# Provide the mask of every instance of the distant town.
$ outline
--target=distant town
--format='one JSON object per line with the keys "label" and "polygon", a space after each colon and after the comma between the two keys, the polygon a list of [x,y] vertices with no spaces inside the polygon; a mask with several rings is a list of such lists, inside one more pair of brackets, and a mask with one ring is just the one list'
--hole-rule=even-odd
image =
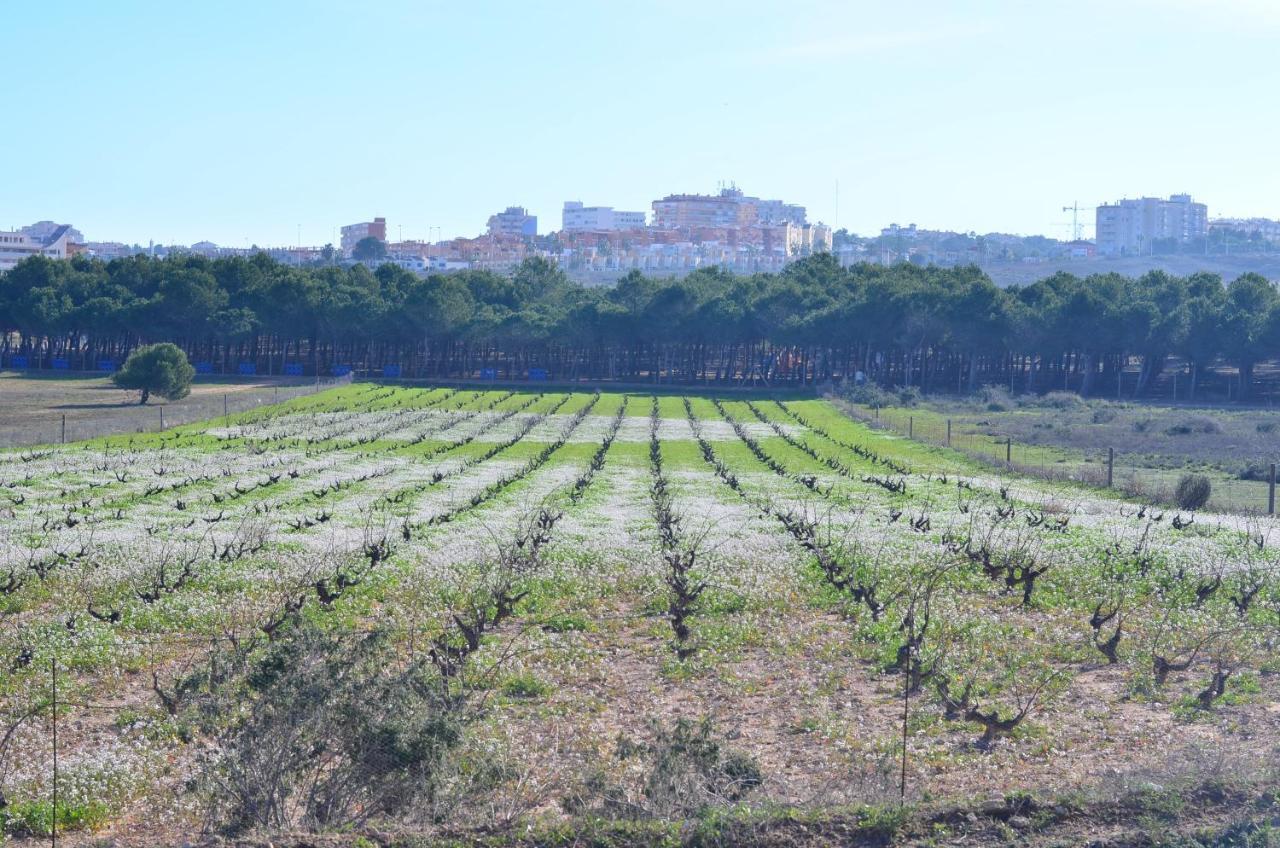
{"label": "distant town", "polygon": [[[739,273],[776,272],[795,259],[817,253],[831,253],[844,265],[866,262],[889,265],[904,262],[926,265],[1035,265],[1110,258],[1268,254],[1280,252],[1280,221],[1261,218],[1209,218],[1207,205],[1186,194],[1121,200],[1091,208],[1072,204],[1061,209],[1072,216],[1070,238],[923,229],[914,224],[891,224],[874,235],[860,235],[809,220],[805,206],[747,195],[733,184],[710,194],[671,194],[653,201],[650,213],[565,201],[558,230],[540,233],[539,220],[522,206],[512,206],[491,215],[479,236],[437,240],[389,240],[389,222],[382,217],[341,226],[338,244],[232,247],[205,241],[184,245],[90,240],[72,226],[45,220],[13,231],[0,231],[0,273],[33,254],[61,259],[84,256],[108,261],[134,255],[197,255],[213,258],[265,254],[280,262],[301,267],[361,263],[376,265],[388,263],[422,274],[468,269],[508,272],[530,257],[550,259],[576,280],[604,282],[633,270],[660,275],[681,275],[700,268],[719,267]],[[1095,239],[1082,238],[1088,214],[1092,213]]]}

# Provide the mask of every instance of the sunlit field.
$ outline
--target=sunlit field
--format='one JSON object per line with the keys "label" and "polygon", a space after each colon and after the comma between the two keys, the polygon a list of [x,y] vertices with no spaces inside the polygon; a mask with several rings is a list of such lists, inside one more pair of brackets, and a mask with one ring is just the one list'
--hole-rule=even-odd
{"label": "sunlit field", "polygon": [[[357,384],[173,430],[7,452],[0,468],[0,789],[0,821],[17,837],[47,833],[53,791],[53,684],[56,680],[59,827],[82,841],[103,833],[145,841],[198,831],[461,827],[479,822],[706,817],[709,810],[835,809],[890,810],[905,801],[961,803],[1017,793],[1098,797],[1204,779],[1210,758],[1220,779],[1255,779],[1276,756],[1280,534],[1271,518],[1178,513],[1080,486],[1009,477],[963,456],[863,427],[824,401],[752,397],[404,388]],[[376,744],[395,751],[337,789],[333,777]],[[404,716],[446,715],[458,731],[433,735]],[[325,700],[363,673],[349,700]]]}

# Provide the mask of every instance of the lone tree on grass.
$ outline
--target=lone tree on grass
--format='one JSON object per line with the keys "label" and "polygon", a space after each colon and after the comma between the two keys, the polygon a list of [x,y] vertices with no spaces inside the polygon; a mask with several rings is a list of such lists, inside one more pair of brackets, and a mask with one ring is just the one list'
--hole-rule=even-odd
{"label": "lone tree on grass", "polygon": [[168,400],[178,400],[188,395],[195,371],[182,350],[172,343],[160,343],[139,348],[131,354],[120,371],[113,375],[113,382],[120,388],[140,391],[140,404],[146,404],[153,393]]}

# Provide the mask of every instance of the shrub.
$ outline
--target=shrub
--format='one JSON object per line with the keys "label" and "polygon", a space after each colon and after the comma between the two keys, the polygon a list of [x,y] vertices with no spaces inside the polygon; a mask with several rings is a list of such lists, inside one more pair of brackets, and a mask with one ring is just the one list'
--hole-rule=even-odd
{"label": "shrub", "polygon": [[1150,418],[1140,418],[1131,423],[1132,429],[1137,433],[1144,434],[1149,432],[1154,424],[1154,420]]}
{"label": "shrub", "polygon": [[1047,407],[1062,410],[1076,409],[1088,405],[1077,393],[1059,390],[1049,392],[1042,397],[1030,402],[1029,405],[1041,407]]}
{"label": "shrub", "polygon": [[1269,434],[1275,432],[1280,425],[1274,421],[1265,421],[1256,425],[1256,431],[1260,434]]}
{"label": "shrub", "polygon": [[744,753],[725,750],[715,734],[710,718],[694,721],[680,717],[670,729],[656,722],[651,723],[655,740],[650,744],[637,744],[624,738],[619,741],[619,757],[640,756],[647,760],[650,766],[646,775],[643,793],[652,814],[669,818],[683,818],[699,815],[712,807],[733,805],[763,783],[763,773],[754,759]]}
{"label": "shrub", "polygon": [[331,634],[303,623],[273,643],[250,668],[244,682],[241,716],[221,735],[219,756],[209,776],[215,817],[230,833],[256,828],[339,827],[358,824],[373,816],[397,816],[429,804],[442,784],[440,775],[450,753],[462,742],[468,713],[465,696],[432,673],[426,660],[402,665],[387,633]]}
{"label": "shrub", "polygon": [[896,397],[899,405],[906,407],[912,407],[917,405],[922,399],[922,394],[919,388],[913,386],[909,386],[899,389],[896,393]]}
{"label": "shrub", "polygon": [[1221,432],[1221,427],[1216,419],[1206,416],[1195,416],[1181,421],[1171,426],[1164,431],[1168,435],[1214,434]]}
{"label": "shrub", "polygon": [[995,412],[1006,411],[1015,407],[1016,403],[1006,390],[999,386],[984,386],[980,393],[980,399],[986,411]]}
{"label": "shrub", "polygon": [[113,375],[113,382],[120,388],[140,391],[140,404],[146,405],[152,393],[169,400],[178,400],[188,395],[195,371],[182,350],[172,343],[162,343],[142,347],[134,351],[127,359],[122,369]]}
{"label": "shrub", "polygon": [[1237,478],[1241,480],[1268,482],[1270,478],[1270,464],[1259,461],[1252,460],[1246,462],[1242,465],[1237,473]]}
{"label": "shrub", "polygon": [[1184,474],[1179,480],[1175,492],[1175,501],[1180,508],[1188,510],[1200,509],[1209,501],[1211,494],[1211,483],[1208,477],[1202,474]]}
{"label": "shrub", "polygon": [[875,407],[885,407],[894,405],[896,397],[873,384],[868,383],[856,386],[849,389],[844,393],[844,397],[849,401],[856,404]]}
{"label": "shrub", "polygon": [[1109,406],[1104,406],[1094,410],[1091,417],[1092,423],[1099,424],[1112,423],[1117,417],[1117,412]]}

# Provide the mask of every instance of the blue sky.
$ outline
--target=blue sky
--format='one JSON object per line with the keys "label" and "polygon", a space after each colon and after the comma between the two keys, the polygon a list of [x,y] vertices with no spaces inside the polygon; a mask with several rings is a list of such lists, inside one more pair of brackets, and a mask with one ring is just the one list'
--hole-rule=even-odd
{"label": "blue sky", "polygon": [[1210,214],[1280,216],[1280,62],[1280,0],[988,0],[984,2],[621,2],[239,2],[197,3],[61,0],[57,3],[7,2],[0,18],[0,71],[8,93],[0,127],[0,228],[48,218],[75,224],[92,240],[293,244],[324,244],[342,224],[384,215],[392,238],[476,234],[493,210],[524,204],[540,217],[540,231],[557,228],[564,199],[649,211],[652,199],[676,191],[714,191],[719,181],[734,181],[748,193],[800,202],[822,221],[837,223],[866,234],[892,222],[940,228],[1069,234],[1062,205],[1185,191],[1210,204]]}

